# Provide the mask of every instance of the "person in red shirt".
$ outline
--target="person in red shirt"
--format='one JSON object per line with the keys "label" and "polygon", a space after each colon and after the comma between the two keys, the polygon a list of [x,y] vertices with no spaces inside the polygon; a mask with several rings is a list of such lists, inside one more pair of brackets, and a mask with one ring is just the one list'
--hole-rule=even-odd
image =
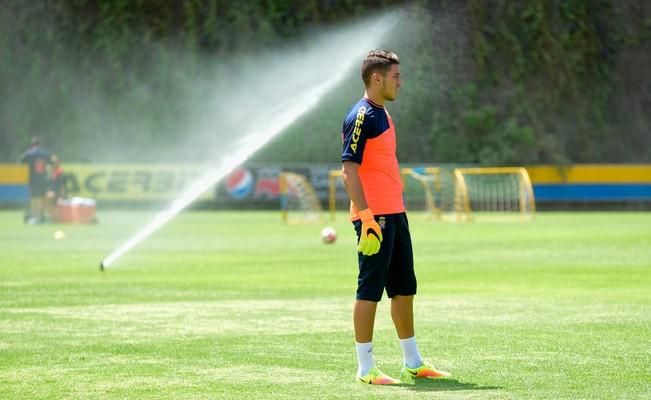
{"label": "person in red shirt", "polygon": [[52,157],[52,169],[49,181],[49,187],[46,193],[46,200],[48,212],[51,219],[56,222],[57,219],[56,210],[57,203],[61,200],[67,198],[67,190],[65,184],[63,172],[64,172],[63,168],[58,157],[54,155]]}
{"label": "person in red shirt", "polygon": [[[413,254],[408,222],[403,199],[403,189],[399,166],[396,155],[396,136],[393,121],[385,107],[385,102],[396,100],[401,84],[399,58],[395,53],[384,50],[374,50],[368,53],[361,66],[361,72],[365,87],[364,97],[353,106],[345,119],[342,132],[343,150],[341,158],[344,184],[351,200],[350,215],[357,235],[358,245],[358,285],[353,315],[358,364],[357,381],[369,384],[413,383],[413,377],[435,378],[451,376],[447,372],[436,370],[422,359],[415,340],[413,316],[413,301],[417,286],[413,263]],[[385,289],[391,301],[391,314],[404,354],[400,380],[387,376],[375,366],[372,349],[373,329],[377,305]]]}

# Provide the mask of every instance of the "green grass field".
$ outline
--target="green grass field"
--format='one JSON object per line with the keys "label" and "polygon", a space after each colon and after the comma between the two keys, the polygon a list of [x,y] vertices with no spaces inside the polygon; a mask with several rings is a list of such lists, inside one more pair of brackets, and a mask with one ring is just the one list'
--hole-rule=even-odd
{"label": "green grass field", "polygon": [[[334,225],[340,235],[335,245],[320,244],[318,225],[283,226],[278,212],[189,212],[182,214],[101,274],[98,263],[153,215],[141,212],[100,212],[97,226],[23,226],[19,211],[0,211],[0,376],[0,399],[515,399],[644,399],[651,397],[651,213],[539,213],[532,223],[430,223],[417,213],[410,216],[420,293],[416,299],[417,337],[422,353],[437,366],[453,373],[453,379],[421,382],[414,386],[378,387],[354,383],[356,365],[351,317],[356,281],[356,265],[353,230],[342,213]],[[390,321],[387,299],[379,306],[374,343],[378,365],[388,373],[398,375],[402,354]],[[54,241],[53,232],[63,229],[68,238]]]}

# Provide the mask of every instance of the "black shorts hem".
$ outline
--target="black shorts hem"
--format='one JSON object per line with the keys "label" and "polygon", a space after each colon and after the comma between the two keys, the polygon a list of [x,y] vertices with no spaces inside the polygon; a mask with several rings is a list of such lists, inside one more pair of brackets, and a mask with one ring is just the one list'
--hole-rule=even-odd
{"label": "black shorts hem", "polygon": [[396,296],[414,296],[418,293],[415,292],[411,293],[393,293],[389,295],[387,292],[387,297],[391,299],[392,298]]}
{"label": "black shorts hem", "polygon": [[363,296],[358,295],[356,296],[356,300],[358,300],[369,301],[379,303],[381,300],[382,296],[380,294],[380,298],[367,298],[370,296]]}

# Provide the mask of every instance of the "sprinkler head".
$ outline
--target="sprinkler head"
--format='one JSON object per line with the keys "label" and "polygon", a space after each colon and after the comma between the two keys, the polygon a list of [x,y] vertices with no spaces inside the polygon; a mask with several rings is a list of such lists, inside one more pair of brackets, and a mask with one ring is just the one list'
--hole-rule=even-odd
{"label": "sprinkler head", "polygon": [[102,271],[103,273],[104,269],[104,261],[101,262],[99,268],[100,266],[100,271]]}

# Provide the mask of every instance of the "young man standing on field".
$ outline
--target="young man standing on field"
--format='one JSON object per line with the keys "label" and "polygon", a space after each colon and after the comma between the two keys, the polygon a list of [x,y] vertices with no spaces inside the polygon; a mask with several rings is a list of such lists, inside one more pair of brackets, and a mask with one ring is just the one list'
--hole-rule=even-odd
{"label": "young man standing on field", "polygon": [[351,200],[350,215],[358,237],[358,285],[353,315],[358,364],[357,377],[358,381],[369,384],[396,384],[402,382],[381,372],[375,365],[372,349],[373,330],[377,305],[385,289],[391,301],[391,314],[404,355],[401,379],[404,383],[412,383],[414,377],[437,378],[451,376],[446,372],[436,370],[422,360],[414,337],[413,300],[416,290],[416,278],[414,272],[412,246],[402,193],[402,183],[396,153],[395,128],[384,104],[397,98],[401,82],[398,56],[392,52],[381,50],[370,51],[362,64],[361,71],[366,90],[363,98],[354,105],[344,121],[342,134],[343,140],[342,167],[344,184]]}

